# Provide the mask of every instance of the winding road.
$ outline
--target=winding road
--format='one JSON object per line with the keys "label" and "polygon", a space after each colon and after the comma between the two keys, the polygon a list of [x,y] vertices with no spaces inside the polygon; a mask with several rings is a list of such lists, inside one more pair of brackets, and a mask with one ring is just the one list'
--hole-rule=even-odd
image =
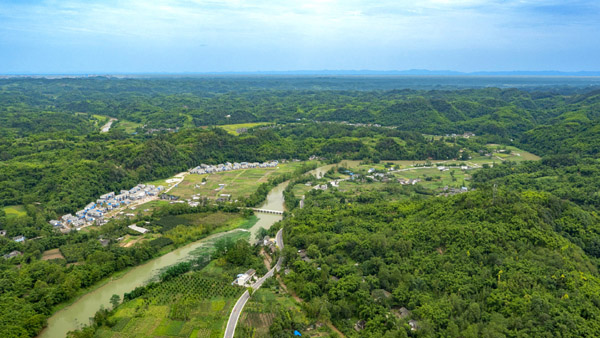
{"label": "winding road", "polygon": [[[234,307],[227,323],[227,326],[225,331],[224,338],[233,338],[234,336],[236,326],[242,311],[245,305],[250,297],[250,295],[247,289],[238,300],[234,306]],[[270,278],[274,275],[275,271],[280,271],[283,259],[281,256],[274,267],[252,285],[252,290],[256,290],[260,288],[266,279]],[[276,235],[276,242],[277,246],[280,251],[284,248],[283,237],[283,229],[280,229]]]}

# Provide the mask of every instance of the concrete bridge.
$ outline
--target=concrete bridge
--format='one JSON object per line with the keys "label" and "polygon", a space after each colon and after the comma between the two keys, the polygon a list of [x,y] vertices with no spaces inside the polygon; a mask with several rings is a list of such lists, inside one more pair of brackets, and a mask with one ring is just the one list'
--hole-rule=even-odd
{"label": "concrete bridge", "polygon": [[263,213],[274,214],[283,215],[283,211],[274,210],[264,209],[255,208],[251,208],[253,211]]}

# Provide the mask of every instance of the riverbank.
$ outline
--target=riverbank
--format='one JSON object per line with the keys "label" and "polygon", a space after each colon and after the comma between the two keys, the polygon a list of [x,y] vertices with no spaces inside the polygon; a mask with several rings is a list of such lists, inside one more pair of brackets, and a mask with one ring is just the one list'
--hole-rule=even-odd
{"label": "riverbank", "polygon": [[[255,216],[247,217],[213,230],[202,237],[196,239],[178,247],[170,245],[161,249],[156,256],[139,265],[126,268],[102,279],[94,285],[79,291],[73,298],[56,306],[52,310],[53,315],[48,320],[48,325],[40,333],[38,337],[62,338],[70,331],[89,323],[89,319],[103,306],[107,308],[110,304],[109,299],[114,294],[122,295],[126,292],[149,281],[155,277],[165,268],[189,257],[191,253],[206,242],[209,242],[216,238],[239,232],[250,232],[250,229],[258,223],[259,218]],[[142,275],[138,279],[134,275]],[[64,317],[68,320],[60,320]],[[74,318],[70,322],[68,318]]]}
{"label": "riverbank", "polygon": [[[157,275],[162,269],[193,257],[206,248],[209,243],[218,237],[225,236],[234,232],[249,232],[251,244],[255,241],[255,236],[260,228],[268,229],[275,223],[282,219],[282,215],[264,214],[260,213],[255,216],[257,221],[249,220],[236,224],[236,228],[228,231],[224,228],[220,228],[209,235],[201,239],[175,249],[135,267],[128,268],[121,273],[118,278],[108,277],[102,285],[97,285],[70,302],[63,306],[48,319],[48,326],[42,331],[38,337],[43,338],[63,338],[67,332],[77,329],[84,325],[89,323],[89,319],[103,306],[108,309],[111,305],[110,300],[111,296],[116,294],[122,297],[124,293],[130,292],[138,286],[144,285]],[[288,183],[287,181],[278,185],[268,193],[263,203],[260,207],[264,209],[285,211],[283,192]],[[321,172],[320,167],[310,172]]]}

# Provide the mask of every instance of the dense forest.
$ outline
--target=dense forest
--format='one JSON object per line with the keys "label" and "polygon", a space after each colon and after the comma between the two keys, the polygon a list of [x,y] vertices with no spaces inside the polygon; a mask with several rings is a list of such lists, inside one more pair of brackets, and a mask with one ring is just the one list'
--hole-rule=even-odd
{"label": "dense forest", "polygon": [[[315,155],[332,164],[348,158],[373,163],[386,160],[440,160],[467,159],[473,154],[485,152],[489,143],[513,145],[543,157],[541,161],[507,162],[475,171],[469,185],[474,191],[451,197],[428,197],[398,201],[333,190],[309,192],[304,208],[291,210],[283,224],[289,245],[284,254],[290,273],[282,278],[305,302],[307,315],[334,323],[346,334],[377,337],[386,335],[456,337],[599,336],[599,311],[600,205],[600,90],[586,87],[469,88],[415,86],[404,90],[397,80],[369,79],[362,83],[355,79],[259,79],[255,78],[151,79],[76,78],[72,79],[1,79],[0,89],[0,206],[23,205],[26,216],[9,217],[0,209],[0,229],[8,231],[0,240],[3,255],[17,249],[24,255],[0,261],[0,335],[8,337],[36,336],[54,307],[110,274],[144,261],[177,244],[167,237],[128,248],[100,244],[98,236],[113,240],[128,233],[125,224],[109,223],[98,232],[58,234],[46,221],[79,209],[102,194],[172,175],[203,163],[305,159]],[[203,206],[196,208],[172,207],[138,219],[160,225],[161,218],[210,212],[239,213],[234,206]],[[63,263],[39,261],[42,251],[59,247],[67,256]],[[227,132],[218,125],[269,121],[243,131],[240,135]],[[249,206],[262,199],[274,182],[269,182],[247,201]],[[110,116],[119,119],[108,134],[99,131]],[[18,244],[9,238],[19,235],[39,239]],[[208,226],[193,238],[207,235],[215,227]],[[290,208],[298,204],[287,190]],[[419,329],[412,331],[408,320],[415,320]],[[308,260],[298,255],[298,250],[305,250]]]}
{"label": "dense forest", "polygon": [[[359,198],[339,192],[314,194],[308,198],[304,209],[295,211],[295,217],[288,219],[284,226],[290,245],[286,250],[287,263],[293,271],[285,277],[286,282],[308,303],[307,308],[319,310],[313,315],[324,320],[331,320],[347,334],[358,334],[354,329],[355,323],[364,321],[364,328],[357,336],[368,337],[413,335],[407,321],[417,320],[416,335],[420,337],[505,337],[509,336],[588,337],[598,336],[600,329],[595,319],[600,315],[600,280],[597,267],[600,221],[596,215],[546,193],[530,191],[517,193],[502,189],[495,192],[489,189],[447,198],[436,198],[423,201],[361,203]],[[403,307],[411,312],[410,317],[399,316]],[[307,259],[298,255],[298,249],[305,250]]]}
{"label": "dense forest", "polygon": [[530,87],[526,90],[489,88],[479,89],[429,90],[402,89],[356,90],[370,87],[368,83],[381,83],[374,88],[398,88],[398,81],[387,79],[356,80],[346,79],[290,79],[264,78],[242,79],[228,78],[206,79],[134,79],[80,78],[76,79],[8,79],[0,81],[0,135],[24,135],[40,133],[68,131],[72,134],[87,134],[97,121],[95,114],[136,122],[148,128],[194,127],[247,122],[291,122],[301,119],[321,121],[342,121],[354,123],[371,123],[398,127],[402,130],[433,134],[472,132],[506,138],[515,136],[534,127],[563,121],[575,124],[596,119],[599,113],[598,91],[585,87],[550,88]]}

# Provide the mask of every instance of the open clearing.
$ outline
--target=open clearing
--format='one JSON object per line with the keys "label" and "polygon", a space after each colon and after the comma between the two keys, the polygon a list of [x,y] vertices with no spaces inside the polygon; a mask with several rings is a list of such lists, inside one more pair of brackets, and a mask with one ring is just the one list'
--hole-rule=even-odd
{"label": "open clearing", "polygon": [[131,134],[135,132],[137,128],[142,127],[142,124],[130,121],[122,120],[117,120],[119,121],[115,121],[114,126],[113,128],[117,130],[123,130],[126,134]]}
{"label": "open clearing", "polygon": [[44,252],[41,259],[44,260],[60,259],[64,259],[64,257],[61,253],[59,249],[58,248],[56,249],[48,250]]}
{"label": "open clearing", "polygon": [[12,206],[7,206],[2,209],[5,211],[7,217],[17,217],[24,216],[27,214],[23,205],[14,205]]}
{"label": "open clearing", "polygon": [[257,126],[266,125],[270,125],[274,123],[268,122],[259,122],[255,123],[247,123],[239,124],[221,125],[217,127],[224,129],[229,133],[235,135],[239,135],[238,130],[238,129],[243,128],[249,129]]}

